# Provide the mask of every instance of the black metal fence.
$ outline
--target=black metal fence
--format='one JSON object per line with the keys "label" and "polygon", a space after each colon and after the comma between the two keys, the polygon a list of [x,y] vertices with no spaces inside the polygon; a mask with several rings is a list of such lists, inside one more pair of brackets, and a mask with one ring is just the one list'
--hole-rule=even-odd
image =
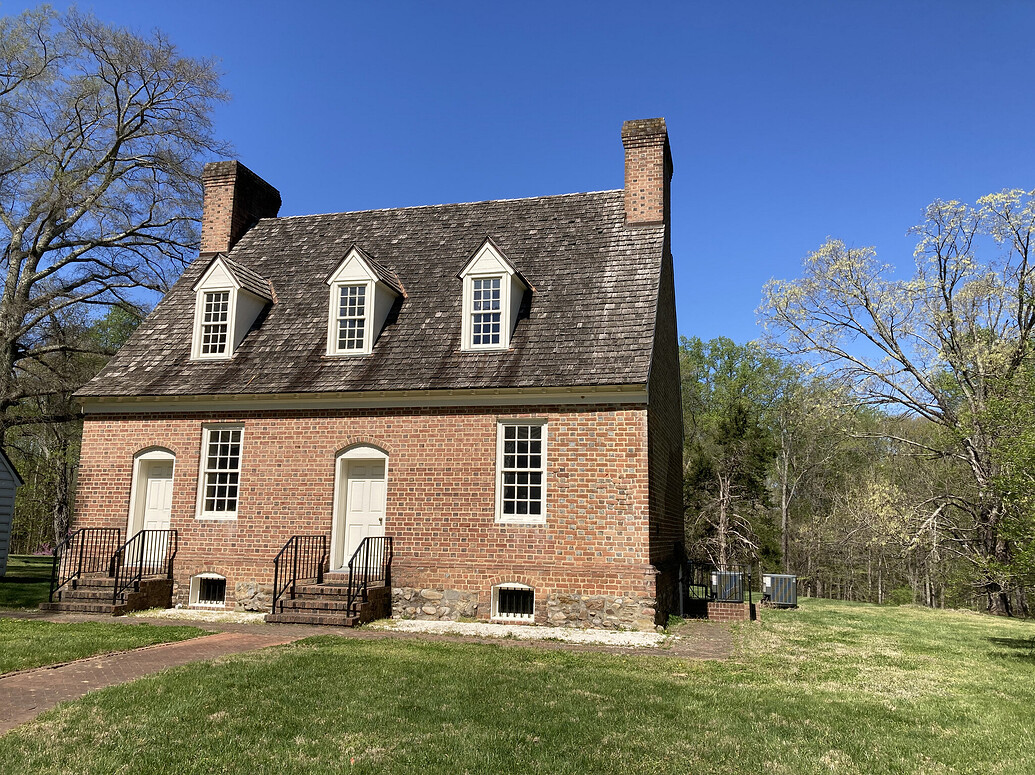
{"label": "black metal fence", "polygon": [[271,611],[276,613],[278,602],[286,593],[291,600],[295,597],[298,581],[314,581],[322,584],[328,558],[326,535],[297,535],[290,538],[274,559],[274,577],[271,607]]}
{"label": "black metal fence", "polygon": [[749,563],[730,563],[722,564],[700,559],[692,560],[686,557],[682,544],[676,544],[675,551],[676,559],[679,565],[679,583],[682,599],[691,603],[717,602],[732,603],[753,603],[755,594],[754,588],[755,572],[754,566]]}
{"label": "black metal fence", "polygon": [[120,595],[130,590],[138,591],[144,576],[160,576],[172,580],[174,562],[178,547],[178,531],[174,529],[165,530],[142,530],[138,532],[119,548],[113,557],[115,583],[113,589],[113,604],[118,603]]}
{"label": "black metal fence", "polygon": [[50,595],[49,599],[53,603],[55,595],[59,596],[66,586],[88,573],[105,573],[111,576],[114,572],[114,555],[122,543],[122,531],[117,528],[82,528],[72,533],[54,549]]}

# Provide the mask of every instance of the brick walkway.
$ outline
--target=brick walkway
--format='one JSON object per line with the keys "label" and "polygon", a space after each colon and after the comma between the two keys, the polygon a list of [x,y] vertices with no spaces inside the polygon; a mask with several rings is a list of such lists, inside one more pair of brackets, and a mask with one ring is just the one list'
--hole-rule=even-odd
{"label": "brick walkway", "polygon": [[223,632],[190,640],[152,646],[130,651],[84,659],[56,667],[47,667],[16,673],[0,679],[0,735],[64,701],[76,699],[93,690],[130,681],[171,667],[291,642],[302,636],[296,634],[280,633],[262,634],[239,632]]}

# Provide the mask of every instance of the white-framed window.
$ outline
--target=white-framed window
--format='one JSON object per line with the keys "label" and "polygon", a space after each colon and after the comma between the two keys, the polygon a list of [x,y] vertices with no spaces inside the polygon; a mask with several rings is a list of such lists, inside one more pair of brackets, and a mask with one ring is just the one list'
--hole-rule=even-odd
{"label": "white-framed window", "polygon": [[497,521],[542,524],[546,517],[546,495],[547,427],[544,420],[500,420],[497,432]]}
{"label": "white-framed window", "polygon": [[462,282],[461,349],[470,352],[506,351],[510,348],[525,292],[532,289],[516,268],[499,250],[491,239],[486,239],[457,276]]}
{"label": "white-framed window", "polygon": [[[272,303],[272,290],[267,281],[251,270],[232,262],[224,256],[216,256],[194,287],[195,305],[191,349],[191,358],[195,360],[226,360],[231,358],[267,305]],[[243,285],[239,277],[244,277],[251,285]]]}
{"label": "white-framed window", "polygon": [[508,583],[495,586],[492,591],[492,606],[491,615],[493,619],[513,621],[534,621],[535,594],[533,588],[519,583]]}
{"label": "white-framed window", "polygon": [[203,357],[224,356],[227,352],[230,322],[230,290],[204,292],[202,300],[202,307],[199,355]]}
{"label": "white-framed window", "polygon": [[404,295],[401,283],[394,273],[379,264],[357,246],[353,246],[342,261],[326,280],[329,290],[328,327],[326,356],[363,356],[372,354],[375,343],[382,334],[390,313],[397,300]]}
{"label": "white-framed window", "polygon": [[212,573],[202,573],[191,578],[190,587],[189,605],[201,607],[225,607],[226,593],[226,578],[220,575]]}
{"label": "white-framed window", "polygon": [[368,319],[368,284],[348,284],[334,285],[337,292],[337,305],[335,339],[336,344],[335,351],[339,353],[352,352],[362,352],[366,350]]}
{"label": "white-framed window", "polygon": [[239,426],[216,425],[204,428],[199,495],[199,517],[206,519],[235,519],[237,515],[239,495],[243,428]]}
{"label": "white-framed window", "polygon": [[471,347],[476,348],[489,347],[498,348],[501,344],[502,287],[503,277],[472,278],[471,337]]}

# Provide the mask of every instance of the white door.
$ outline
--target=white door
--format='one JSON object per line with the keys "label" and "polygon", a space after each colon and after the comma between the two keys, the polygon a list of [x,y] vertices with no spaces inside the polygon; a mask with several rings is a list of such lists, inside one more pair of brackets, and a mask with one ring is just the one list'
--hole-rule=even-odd
{"label": "white door", "polygon": [[[141,530],[166,530],[170,528],[171,516],[173,464],[169,462],[154,462],[147,465],[145,496]],[[167,535],[150,535],[146,541],[144,551],[146,565],[156,567],[162,564],[166,550]]]}
{"label": "white door", "polygon": [[169,529],[171,512],[173,463],[151,463],[148,467],[142,529],[149,530],[164,530]]}
{"label": "white door", "polygon": [[386,490],[385,483],[385,462],[381,460],[345,460],[347,472],[345,497],[344,552],[339,564],[344,568],[364,538],[381,536],[385,535],[384,519]]}

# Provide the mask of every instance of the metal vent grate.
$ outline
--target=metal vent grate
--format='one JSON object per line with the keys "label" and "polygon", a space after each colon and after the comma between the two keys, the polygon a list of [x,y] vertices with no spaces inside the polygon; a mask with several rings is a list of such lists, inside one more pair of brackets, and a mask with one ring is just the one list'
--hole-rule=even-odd
{"label": "metal vent grate", "polygon": [[212,578],[200,577],[199,581],[197,603],[200,605],[223,605],[225,602],[226,590],[226,579],[222,578]]}
{"label": "metal vent grate", "polygon": [[534,614],[534,590],[529,588],[512,586],[502,586],[497,589],[497,598],[496,615],[501,618],[509,618],[532,619]]}

